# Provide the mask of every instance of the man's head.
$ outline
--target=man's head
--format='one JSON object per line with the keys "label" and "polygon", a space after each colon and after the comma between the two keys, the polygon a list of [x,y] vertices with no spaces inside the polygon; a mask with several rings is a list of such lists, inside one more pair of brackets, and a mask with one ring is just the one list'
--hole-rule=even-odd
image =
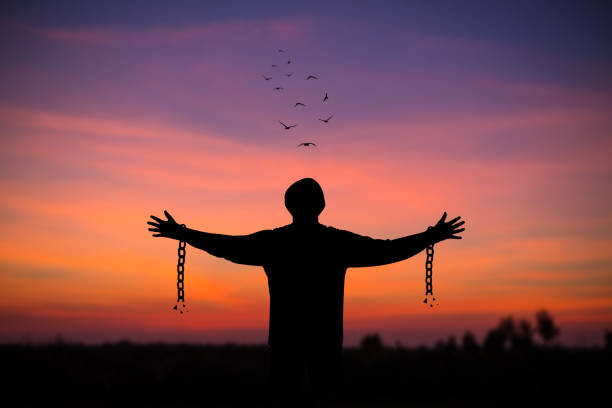
{"label": "man's head", "polygon": [[304,178],[293,183],[285,192],[285,206],[294,218],[307,220],[316,219],[325,207],[325,201],[322,189],[318,183],[313,178]]}

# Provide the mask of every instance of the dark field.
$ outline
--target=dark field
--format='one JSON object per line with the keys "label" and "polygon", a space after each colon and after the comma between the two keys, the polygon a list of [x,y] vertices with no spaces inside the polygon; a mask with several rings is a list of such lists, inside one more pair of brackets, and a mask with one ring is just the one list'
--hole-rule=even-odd
{"label": "dark field", "polygon": [[[99,346],[86,346],[61,343],[35,346],[19,345],[0,345],[4,376],[3,385],[5,400],[12,400],[16,406],[36,407],[54,405],[60,406],[101,407],[127,406],[142,407],[185,407],[262,406],[266,404],[269,349],[265,346],[244,346],[174,345],[160,344],[138,345],[124,342]],[[483,407],[510,406],[537,406],[544,407],[574,404],[579,407],[608,405],[612,353],[603,349],[536,348],[528,350],[493,351],[477,350],[465,351],[459,348],[414,349],[375,347],[344,349],[345,384],[341,400],[331,406],[434,407],[476,406]]]}

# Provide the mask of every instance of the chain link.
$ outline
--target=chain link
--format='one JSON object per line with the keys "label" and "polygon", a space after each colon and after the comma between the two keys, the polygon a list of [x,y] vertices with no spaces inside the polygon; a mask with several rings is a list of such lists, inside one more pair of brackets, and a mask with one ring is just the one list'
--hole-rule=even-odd
{"label": "chain link", "polygon": [[[430,307],[433,307],[433,303],[437,299],[433,297],[432,274],[433,267],[434,249],[434,243],[427,245],[426,252],[426,261],[425,265],[426,273],[425,279],[426,287],[424,303],[428,303],[428,298],[431,296],[432,299],[429,302]],[[432,226],[428,227],[428,231],[432,229]]]}
{"label": "chain link", "polygon": [[[186,242],[181,240],[180,239],[178,249],[177,278],[177,303],[174,307],[174,310],[179,310],[182,315],[185,309],[184,290],[184,267],[186,250]],[[186,228],[186,224],[181,224],[179,227]]]}

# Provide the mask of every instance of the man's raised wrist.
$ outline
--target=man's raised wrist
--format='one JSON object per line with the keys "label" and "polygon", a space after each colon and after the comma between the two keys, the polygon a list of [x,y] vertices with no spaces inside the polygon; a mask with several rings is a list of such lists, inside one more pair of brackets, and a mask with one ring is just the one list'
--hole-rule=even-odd
{"label": "man's raised wrist", "polygon": [[426,240],[428,244],[434,244],[438,241],[436,239],[434,227],[430,226],[426,229],[425,233],[426,235]]}

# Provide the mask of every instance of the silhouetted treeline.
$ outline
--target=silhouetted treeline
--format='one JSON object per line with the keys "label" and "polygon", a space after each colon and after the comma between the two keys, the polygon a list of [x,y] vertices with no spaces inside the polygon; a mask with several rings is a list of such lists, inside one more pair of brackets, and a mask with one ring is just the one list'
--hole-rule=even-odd
{"label": "silhouetted treeline", "polygon": [[[605,332],[606,348],[569,349],[552,343],[559,330],[550,316],[539,313],[533,326],[506,316],[488,333],[481,346],[468,330],[458,342],[454,337],[438,342],[433,349],[424,348],[386,347],[377,333],[365,335],[359,347],[344,349],[344,386],[341,403],[332,406],[394,406],[428,407],[437,406],[548,406],[575,403],[581,406],[607,399],[608,374],[612,353],[612,331]],[[17,396],[20,406],[40,407],[48,405],[100,407],[132,406],[185,407],[266,406],[269,368],[269,351],[268,346],[135,344],[127,342],[97,346],[58,343],[45,345],[0,345],[0,356],[5,374],[3,382],[6,397]]]}
{"label": "silhouetted treeline", "polygon": [[535,320],[535,329],[530,321],[526,319],[522,319],[517,322],[512,316],[505,317],[500,321],[498,326],[488,332],[483,344],[484,348],[491,351],[501,351],[509,348],[514,349],[528,350],[534,347],[535,343],[534,338],[536,333],[545,346],[550,346],[552,342],[559,334],[560,330],[556,325],[551,315],[547,311],[543,310],[536,313]]}

